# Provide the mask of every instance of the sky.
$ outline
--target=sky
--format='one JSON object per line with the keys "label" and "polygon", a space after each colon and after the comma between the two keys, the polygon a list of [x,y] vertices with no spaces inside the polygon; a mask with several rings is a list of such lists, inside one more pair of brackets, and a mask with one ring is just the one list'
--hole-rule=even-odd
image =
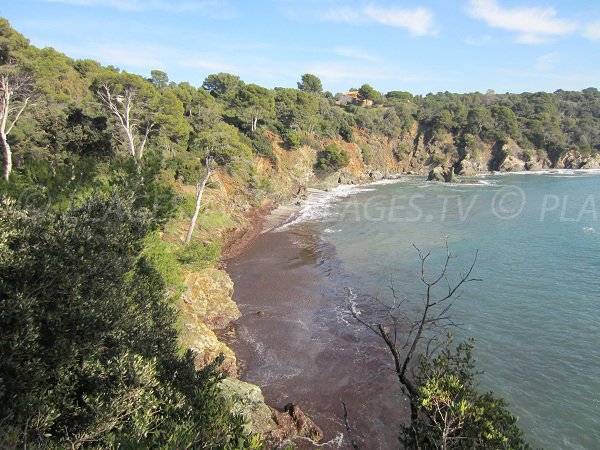
{"label": "sky", "polygon": [[89,58],[146,76],[154,69],[165,71],[173,82],[187,81],[198,87],[210,73],[227,72],[239,75],[245,82],[270,87],[295,87],[303,73],[312,73],[321,78],[325,91],[343,92],[367,83],[382,92],[400,90],[420,94],[431,92],[484,92],[491,88],[498,93],[573,90],[600,86],[600,1],[591,0],[285,0],[0,0],[0,15],[38,47],[52,47],[74,58]]}

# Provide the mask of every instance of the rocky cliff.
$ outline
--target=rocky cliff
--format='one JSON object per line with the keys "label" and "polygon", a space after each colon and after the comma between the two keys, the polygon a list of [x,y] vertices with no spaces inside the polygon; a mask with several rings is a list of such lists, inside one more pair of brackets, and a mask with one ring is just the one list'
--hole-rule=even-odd
{"label": "rocky cliff", "polygon": [[[207,191],[205,201],[211,214],[223,219],[198,227],[198,238],[205,242],[219,241],[226,243],[227,254],[233,254],[262,229],[261,219],[275,204],[294,201],[307,187],[327,188],[339,184],[363,183],[402,174],[429,175],[430,179],[438,181],[452,181],[463,176],[470,176],[491,171],[509,172],[520,171],[534,171],[551,168],[600,168],[600,157],[587,157],[576,152],[569,152],[554,165],[544,155],[520,148],[515,141],[488,143],[480,141],[471,142],[471,151],[457,148],[451,135],[447,135],[438,140],[428,139],[415,128],[401,138],[394,139],[355,130],[353,143],[337,139],[317,143],[321,148],[333,141],[349,155],[349,164],[341,170],[331,173],[323,173],[314,169],[319,149],[305,145],[291,150],[285,149],[282,142],[272,135],[276,164],[266,158],[255,156],[253,163],[257,178],[268,184],[267,195],[260,195],[226,172],[219,172],[214,186]],[[238,368],[234,352],[218,339],[217,334],[240,316],[240,312],[232,298],[234,286],[225,269],[209,268],[201,271],[188,271],[185,275],[186,290],[178,303],[181,321],[181,341],[183,346],[196,351],[198,367],[204,366],[222,353],[225,358],[222,368],[229,377],[222,383],[223,389],[236,403],[238,411],[246,416],[252,431],[276,439],[284,439],[298,435],[319,438],[318,428],[295,407],[287,408],[296,413],[278,411],[265,404],[260,388],[237,380]],[[193,193],[191,186],[178,186],[182,192]],[[177,234],[181,234],[187,224],[182,223]]]}

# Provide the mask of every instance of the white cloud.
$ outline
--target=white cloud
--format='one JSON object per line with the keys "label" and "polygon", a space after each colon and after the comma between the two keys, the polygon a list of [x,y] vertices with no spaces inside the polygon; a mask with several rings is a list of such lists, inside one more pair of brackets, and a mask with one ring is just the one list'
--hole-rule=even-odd
{"label": "white cloud", "polygon": [[587,25],[584,32],[584,36],[589,39],[595,41],[600,40],[600,21],[596,21]]}
{"label": "white cloud", "polygon": [[181,12],[200,11],[213,14],[215,13],[220,14],[229,13],[230,6],[227,0],[41,0],[50,3],[60,3],[78,6],[91,6],[106,7],[129,12],[138,12],[151,10],[155,10],[171,12]]}
{"label": "white cloud", "polygon": [[579,26],[575,22],[557,17],[556,9],[549,7],[526,7],[504,8],[495,0],[471,0],[469,12],[472,17],[482,20],[492,27],[518,32],[517,42],[525,44],[543,44],[553,37],[565,36],[577,30]]}
{"label": "white cloud", "polygon": [[372,5],[369,5],[362,8],[356,9],[346,7],[332,8],[326,11],[323,15],[327,20],[352,24],[375,23],[383,25],[407,29],[409,33],[415,36],[433,35],[437,33],[434,28],[434,20],[432,12],[425,8],[407,9],[391,7],[392,8],[385,8]]}
{"label": "white cloud", "polygon": [[433,27],[433,15],[430,10],[423,8],[419,8],[411,10],[396,8],[383,8],[372,6],[365,7],[364,12],[367,17],[378,23],[390,26],[405,28],[413,35],[420,36],[435,34]]}

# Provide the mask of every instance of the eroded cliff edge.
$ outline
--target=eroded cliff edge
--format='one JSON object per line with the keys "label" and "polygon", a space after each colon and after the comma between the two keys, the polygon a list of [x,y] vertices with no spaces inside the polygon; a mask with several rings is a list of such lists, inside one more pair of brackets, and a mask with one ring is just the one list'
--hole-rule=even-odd
{"label": "eroded cliff edge", "polygon": [[[269,182],[268,194],[261,196],[225,171],[218,171],[214,185],[209,189],[203,202],[210,216],[221,219],[201,223],[197,231],[199,241],[207,243],[222,242],[225,259],[240,253],[263,228],[263,218],[278,204],[299,202],[305,187],[326,189],[339,184],[357,184],[387,178],[394,178],[401,174],[427,175],[440,181],[448,181],[446,175],[451,173],[451,178],[490,172],[536,171],[554,168],[600,168],[600,158],[585,157],[575,152],[569,152],[554,164],[541,154],[522,149],[512,140],[489,143],[477,140],[468,144],[472,146],[470,151],[456,149],[451,134],[436,140],[429,140],[416,128],[399,139],[391,139],[357,129],[352,143],[340,139],[318,142],[318,148],[333,142],[347,153],[350,162],[342,170],[331,172],[320,172],[315,169],[319,149],[306,145],[288,151],[275,135],[271,136],[277,163],[255,155],[253,163],[258,175]],[[185,270],[184,291],[177,304],[181,321],[181,342],[183,347],[192,349],[197,353],[196,363],[198,367],[204,366],[221,354],[225,357],[222,368],[228,377],[222,383],[223,389],[236,403],[235,409],[247,417],[252,432],[280,440],[302,435],[312,438],[319,438],[319,429],[292,406],[283,412],[266,405],[259,387],[241,381],[237,378],[240,372],[234,352],[217,337],[240,316],[240,311],[232,298],[234,287],[222,261],[218,266],[197,270]],[[174,230],[166,239],[176,239],[183,234],[188,223],[184,221],[174,225]],[[193,194],[193,187],[181,183],[176,186],[182,193]]]}

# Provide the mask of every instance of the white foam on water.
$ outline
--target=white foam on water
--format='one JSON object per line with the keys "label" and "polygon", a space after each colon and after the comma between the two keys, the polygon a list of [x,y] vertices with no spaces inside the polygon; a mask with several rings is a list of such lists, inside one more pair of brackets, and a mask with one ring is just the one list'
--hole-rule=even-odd
{"label": "white foam on water", "polygon": [[290,227],[297,224],[309,221],[319,220],[332,215],[332,210],[336,200],[352,196],[362,192],[368,192],[377,190],[367,185],[340,185],[329,191],[319,191],[310,194],[309,198],[302,206],[299,213],[291,221],[284,224],[272,231],[284,231]]}
{"label": "white foam on water", "polygon": [[571,176],[586,174],[590,174],[595,175],[600,174],[600,169],[543,169],[545,170],[533,171],[523,171],[501,172],[492,172],[481,174],[476,175],[476,177],[481,177],[483,178],[491,176],[498,176],[521,175],[573,175]]}
{"label": "white foam on water", "polygon": [[597,234],[596,230],[592,227],[583,227],[583,231],[588,234]]}

